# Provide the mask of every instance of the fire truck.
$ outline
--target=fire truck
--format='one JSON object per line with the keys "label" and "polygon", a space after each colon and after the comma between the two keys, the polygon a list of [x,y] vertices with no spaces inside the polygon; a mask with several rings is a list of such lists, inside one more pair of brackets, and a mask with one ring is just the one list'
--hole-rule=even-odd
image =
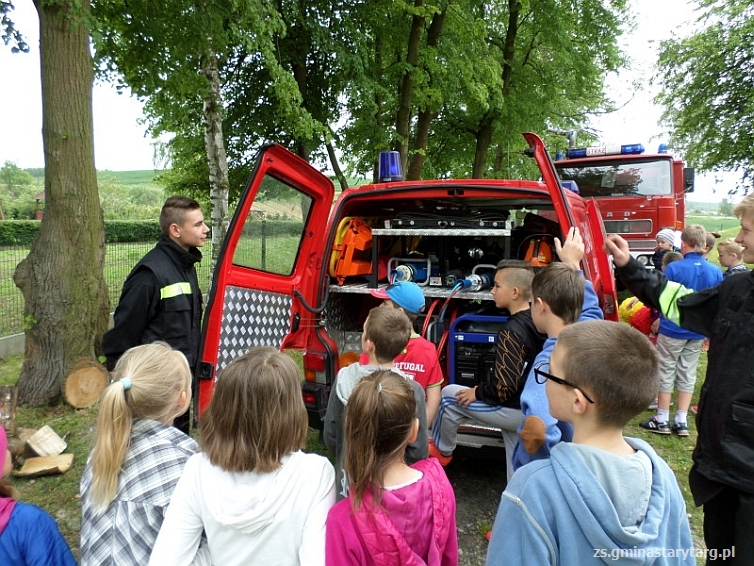
{"label": "fire truck", "polygon": [[[321,429],[331,388],[339,369],[359,357],[363,323],[370,309],[381,303],[370,291],[397,279],[411,280],[421,287],[426,301],[424,313],[417,319],[414,329],[436,345],[447,382],[472,386],[491,378],[497,332],[507,313],[496,311],[490,292],[496,265],[501,259],[529,259],[537,270],[556,258],[552,243],[575,225],[582,232],[586,246],[582,267],[598,293],[605,318],[617,321],[615,283],[608,258],[602,251],[605,234],[597,202],[564,187],[540,137],[525,132],[526,153],[536,161],[540,175],[537,180],[458,179],[403,181],[395,151],[381,157],[380,182],[346,189],[333,204],[335,188],[330,179],[278,144],[264,147],[232,219],[217,262],[204,319],[200,356],[198,405],[199,415],[208,407],[218,375],[233,358],[257,346],[300,351],[304,375],[302,390],[311,425]],[[270,218],[269,202],[288,203],[288,220]],[[273,234],[283,233],[284,251],[273,251]]]}
{"label": "fire truck", "polygon": [[649,268],[653,268],[651,257],[656,246],[655,235],[665,227],[679,232],[685,225],[685,205],[686,194],[694,190],[694,169],[685,167],[683,162],[668,153],[663,143],[656,154],[645,154],[643,144],[626,145],[568,149],[562,159],[556,156],[555,166],[561,179],[575,181],[582,197],[598,200],[606,232],[610,234],[619,234],[628,241],[632,255]]}

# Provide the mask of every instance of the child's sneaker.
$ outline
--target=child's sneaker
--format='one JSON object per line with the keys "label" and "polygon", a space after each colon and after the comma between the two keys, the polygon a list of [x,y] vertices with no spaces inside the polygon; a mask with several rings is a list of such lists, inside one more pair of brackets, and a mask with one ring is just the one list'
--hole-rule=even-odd
{"label": "child's sneaker", "polygon": [[685,437],[689,436],[689,431],[687,423],[679,423],[675,422],[672,426],[672,432],[673,432],[680,437]]}
{"label": "child's sneaker", "polygon": [[428,453],[429,457],[435,457],[443,467],[447,466],[452,460],[452,455],[447,456],[443,455],[437,447],[432,439],[429,439],[428,446]]}
{"label": "child's sneaker", "polygon": [[671,434],[671,429],[667,421],[663,422],[657,420],[656,416],[653,416],[652,418],[645,422],[640,423],[639,426],[644,429],[657,434],[667,435]]}

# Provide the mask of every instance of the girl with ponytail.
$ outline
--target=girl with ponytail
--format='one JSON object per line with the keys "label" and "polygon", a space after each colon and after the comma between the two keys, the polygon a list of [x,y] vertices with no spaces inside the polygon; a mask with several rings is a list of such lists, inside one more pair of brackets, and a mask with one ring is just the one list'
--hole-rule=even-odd
{"label": "girl with ponytail", "polygon": [[345,444],[344,457],[345,471],[350,485],[348,498],[337,503],[328,513],[326,533],[326,561],[328,565],[343,566],[364,564],[414,566],[455,566],[458,562],[454,493],[442,467],[435,458],[421,460],[410,466],[404,462],[406,446],[417,438],[419,423],[416,414],[416,401],[410,384],[401,376],[390,370],[379,370],[363,379],[355,388],[346,405],[344,425]]}
{"label": "girl with ponytail", "polygon": [[81,554],[82,566],[114,564],[141,566],[147,563],[173,491],[187,459],[197,451],[197,442],[171,425],[174,419],[187,411],[191,400],[191,374],[186,357],[163,341],[131,348],[122,355],[115,368],[113,381],[103,393],[100,402],[94,448],[87,463],[81,482],[82,519],[81,536]]}

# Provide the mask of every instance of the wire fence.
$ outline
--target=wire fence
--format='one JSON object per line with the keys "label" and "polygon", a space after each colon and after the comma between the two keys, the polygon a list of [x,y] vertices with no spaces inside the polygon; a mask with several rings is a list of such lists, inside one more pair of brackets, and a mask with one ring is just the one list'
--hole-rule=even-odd
{"label": "wire fence", "polygon": [[[13,246],[9,247],[0,247],[0,337],[22,333],[24,329],[24,302],[23,295],[13,281],[13,275],[17,266],[29,253],[29,246]],[[135,264],[154,246],[155,242],[145,242],[141,243],[113,243],[106,246],[104,274],[110,300],[111,310],[115,309],[119,299],[123,283]],[[205,297],[209,289],[212,246],[208,240],[206,245],[202,248],[203,260],[197,266],[197,273],[200,287]]]}

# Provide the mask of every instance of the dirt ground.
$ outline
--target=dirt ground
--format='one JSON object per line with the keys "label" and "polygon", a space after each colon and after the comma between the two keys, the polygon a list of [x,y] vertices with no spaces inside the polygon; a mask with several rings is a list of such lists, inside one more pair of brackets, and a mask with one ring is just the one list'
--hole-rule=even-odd
{"label": "dirt ground", "polygon": [[448,477],[455,491],[457,510],[456,514],[459,546],[459,566],[484,566],[488,544],[484,534],[491,528],[494,521],[501,495],[506,483],[504,454],[502,450],[459,448],[455,451],[453,460],[445,469]]}

